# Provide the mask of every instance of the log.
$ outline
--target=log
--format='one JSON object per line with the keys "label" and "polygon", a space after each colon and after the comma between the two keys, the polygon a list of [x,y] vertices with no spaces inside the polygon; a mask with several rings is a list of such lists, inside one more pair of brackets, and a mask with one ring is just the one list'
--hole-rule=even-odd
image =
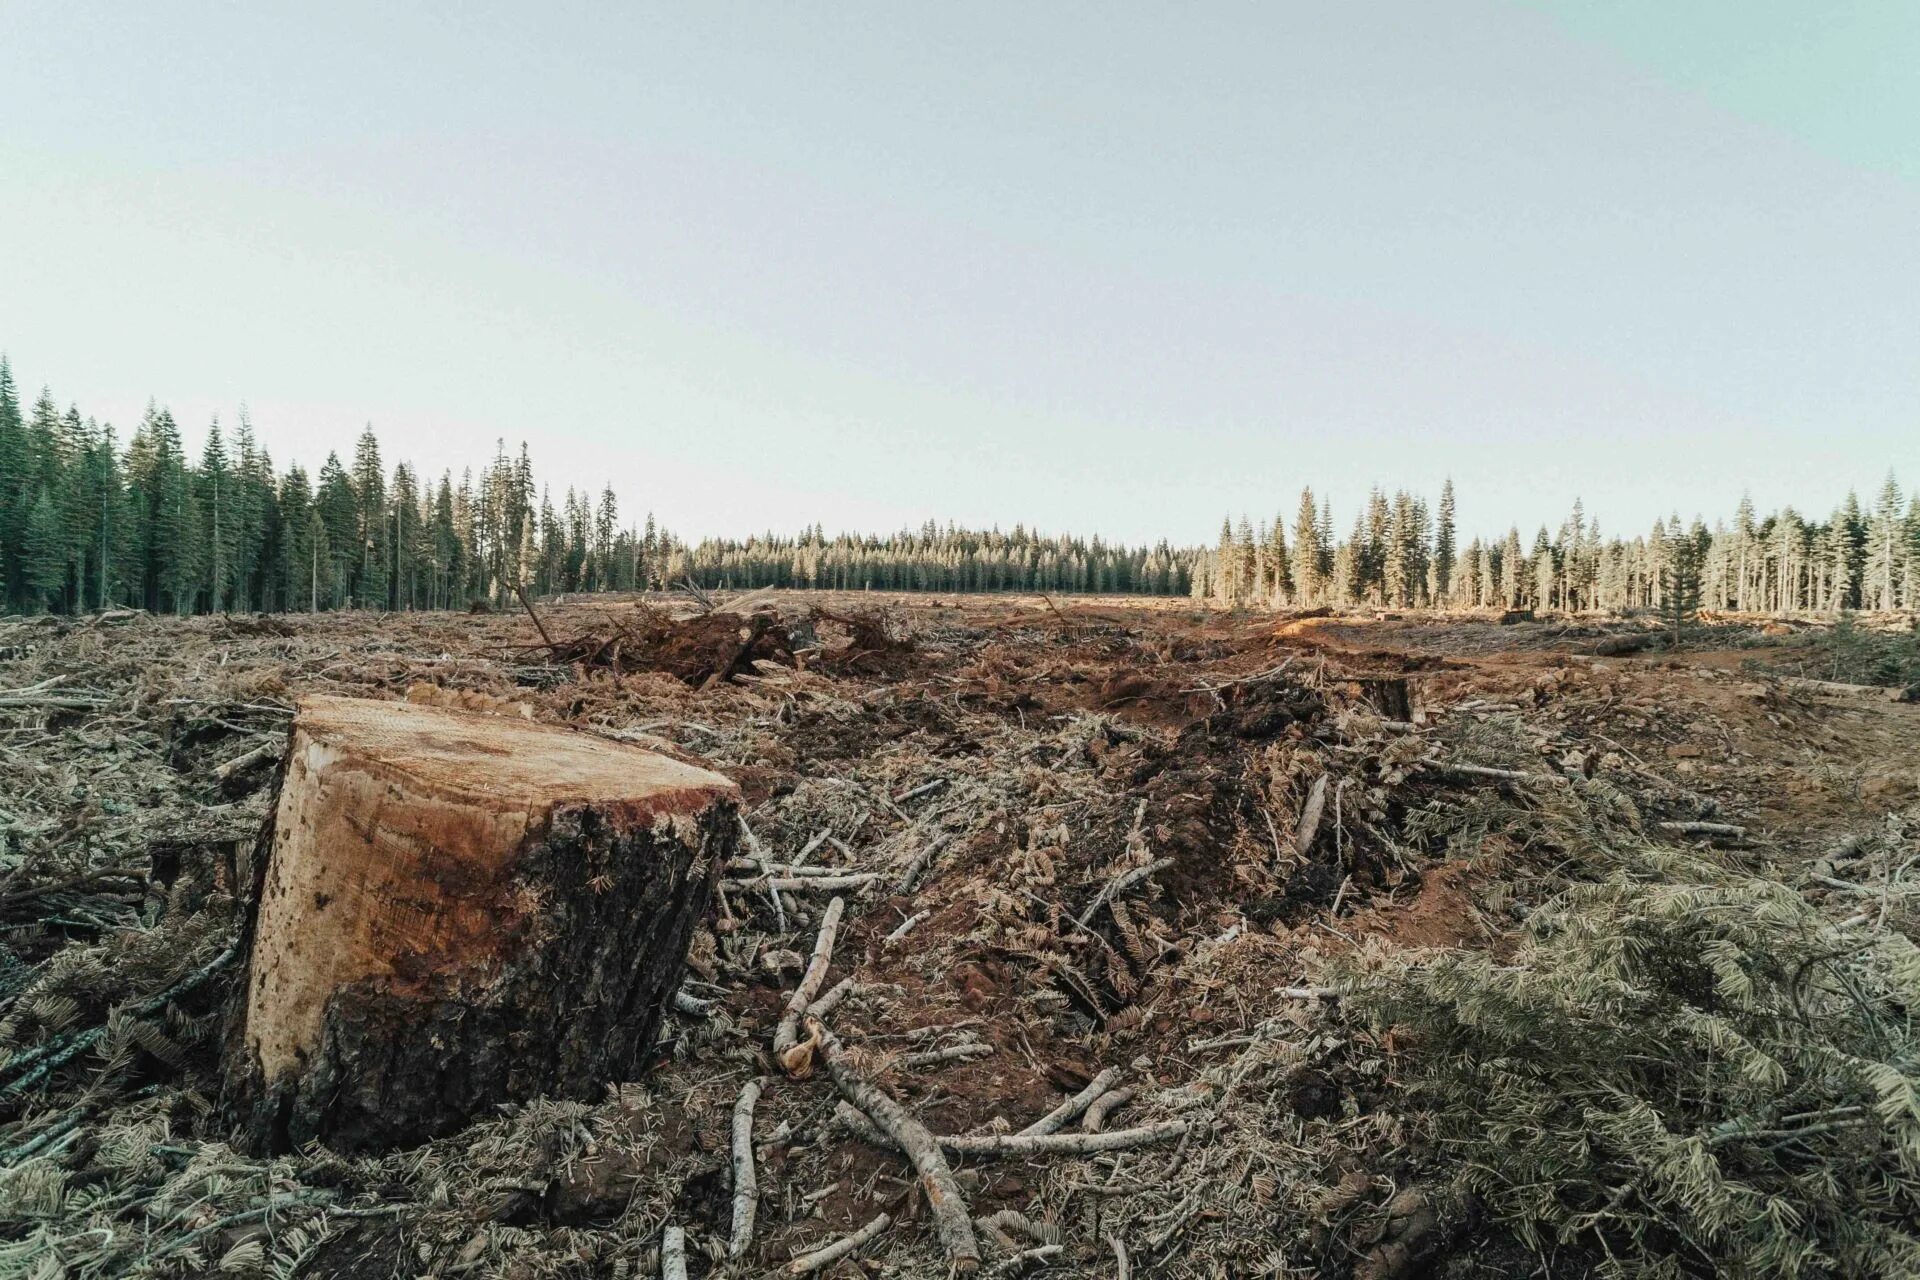
{"label": "log", "polygon": [[737,788],[720,775],[607,739],[522,720],[406,703],[312,696],[299,702],[254,903],[244,1011],[229,1044],[224,1104],[239,1141],[252,1151],[284,1151],[314,1139],[340,1150],[380,1149],[448,1134],[498,1103],[547,1096],[592,1100],[646,1066],[662,1013],[680,986],[688,943],[737,836]]}

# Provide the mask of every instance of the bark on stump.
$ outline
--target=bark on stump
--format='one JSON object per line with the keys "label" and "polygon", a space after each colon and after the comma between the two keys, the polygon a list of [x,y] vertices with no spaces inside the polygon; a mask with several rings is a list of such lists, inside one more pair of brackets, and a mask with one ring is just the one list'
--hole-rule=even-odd
{"label": "bark on stump", "polygon": [[244,1011],[231,1051],[227,1107],[245,1145],[278,1151],[314,1139],[346,1151],[408,1144],[457,1130],[493,1103],[542,1095],[590,1099],[644,1068],[663,1010],[681,980],[687,945],[737,837],[737,788],[726,778],[653,753],[552,726],[409,704],[314,696],[299,702],[257,900]]}

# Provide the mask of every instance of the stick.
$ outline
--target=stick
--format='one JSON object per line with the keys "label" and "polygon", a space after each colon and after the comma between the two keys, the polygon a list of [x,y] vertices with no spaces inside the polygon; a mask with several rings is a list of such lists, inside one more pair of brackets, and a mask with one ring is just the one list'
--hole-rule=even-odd
{"label": "stick", "polygon": [[907,1055],[903,1060],[904,1065],[914,1068],[925,1067],[990,1055],[995,1052],[994,1045],[977,1042],[970,1042]]}
{"label": "stick", "polygon": [[1101,1071],[1083,1090],[1069,1098],[1044,1116],[1019,1132],[1021,1136],[1035,1136],[1055,1133],[1082,1113],[1096,1099],[1114,1087],[1122,1073],[1116,1068],[1108,1068]]}
{"label": "stick", "polygon": [[943,848],[950,838],[947,833],[942,833],[924,846],[911,862],[896,885],[896,892],[900,894],[912,893],[927,870],[936,854]]}
{"label": "stick", "polygon": [[1305,857],[1315,837],[1322,818],[1326,796],[1328,775],[1323,772],[1314,782],[1294,833],[1293,845],[1296,856]]}
{"label": "stick", "polygon": [[1744,827],[1732,824],[1704,821],[1669,821],[1658,823],[1661,830],[1679,834],[1696,835],[1717,835],[1735,838],[1743,838],[1746,832]]}
{"label": "stick", "polygon": [[948,785],[948,779],[941,777],[893,797],[893,803],[902,803],[936,791]]}
{"label": "stick", "polygon": [[830,965],[839,923],[845,908],[844,898],[836,896],[829,904],[822,919],[811,958],[799,984],[789,998],[786,1009],[776,1029],[773,1044],[776,1055],[783,1055],[797,1044],[799,1023],[818,994]]}
{"label": "stick", "polygon": [[997,1263],[986,1274],[989,1280],[1000,1280],[1017,1275],[1030,1264],[1049,1261],[1059,1256],[1065,1250],[1063,1245],[1051,1244],[1024,1251]]}
{"label": "stick", "polygon": [[1116,1280],[1131,1280],[1131,1271],[1129,1257],[1124,1244],[1118,1235],[1109,1235],[1105,1238],[1115,1254],[1116,1268]]}
{"label": "stick", "polygon": [[1151,1145],[1186,1136],[1190,1131],[1189,1121],[1171,1120],[1128,1129],[1076,1134],[953,1135],[939,1139],[942,1149],[958,1155],[1090,1155]]}
{"label": "stick", "polygon": [[823,1019],[854,990],[855,984],[854,979],[850,976],[843,979],[807,1007],[805,1016]]}
{"label": "stick", "polygon": [[697,997],[682,989],[676,990],[671,999],[672,1008],[677,1012],[694,1017],[704,1018],[710,1015],[716,1001]]}
{"label": "stick", "polygon": [[522,584],[516,579],[514,586],[515,591],[543,641],[557,660],[562,651],[548,632],[544,623],[532,605]]}
{"label": "stick", "polygon": [[893,943],[903,940],[913,929],[930,915],[930,911],[924,909],[908,917],[882,940],[888,943]]}
{"label": "stick", "polygon": [[[1089,1133],[1024,1135],[944,1135],[935,1139],[941,1150],[954,1155],[987,1157],[1014,1155],[1091,1155],[1152,1145],[1187,1136],[1193,1130],[1187,1120],[1172,1120],[1126,1129]],[[898,1143],[857,1108],[843,1102],[836,1108],[835,1119],[849,1132],[872,1145],[899,1148]]]}
{"label": "stick", "polygon": [[217,766],[213,771],[216,779],[223,782],[257,765],[277,757],[284,747],[284,740],[273,738],[240,755]]}
{"label": "stick", "polygon": [[727,887],[740,889],[765,888],[784,892],[824,891],[862,888],[878,879],[877,873],[861,872],[841,875],[762,876],[751,879],[722,881]]}
{"label": "stick", "polygon": [[1112,1090],[1095,1099],[1089,1105],[1081,1122],[1082,1131],[1093,1133],[1102,1131],[1106,1118],[1113,1112],[1132,1100],[1137,1094],[1131,1086]]}
{"label": "stick", "polygon": [[743,1259],[751,1245],[757,1209],[758,1193],[752,1136],[754,1109],[761,1092],[761,1082],[755,1078],[744,1085],[732,1115],[732,1150],[734,1177],[734,1194],[732,1210],[732,1227],[728,1249],[729,1259]]}
{"label": "stick", "polygon": [[1101,906],[1124,890],[1158,872],[1174,865],[1174,861],[1171,857],[1158,859],[1145,866],[1133,868],[1109,882],[1076,922],[1076,927],[1084,931]]}
{"label": "stick", "polygon": [[907,1156],[916,1169],[939,1236],[956,1272],[971,1273],[978,1267],[981,1257],[965,1198],[934,1136],[894,1098],[857,1074],[847,1060],[846,1052],[832,1032],[816,1021],[809,1022],[809,1032],[818,1037],[827,1069],[845,1099],[860,1109]]}
{"label": "stick", "polygon": [[785,1273],[789,1275],[803,1275],[824,1268],[865,1246],[887,1228],[891,1220],[888,1214],[883,1212],[862,1228],[816,1251],[797,1256],[789,1262]]}
{"label": "stick", "polygon": [[684,1230],[677,1226],[668,1225],[663,1232],[661,1255],[662,1280],[687,1280],[687,1268]]}
{"label": "stick", "polygon": [[1506,781],[1559,783],[1566,786],[1568,779],[1556,774],[1544,774],[1466,764],[1449,763],[1437,761],[1424,761],[1425,766],[1438,772],[1473,777],[1483,777]]}
{"label": "stick", "polygon": [[773,907],[777,928],[783,935],[787,930],[787,923],[779,889],[770,883],[770,870],[763,851],[755,835],[743,816],[737,816],[738,824],[749,845],[753,859],[758,865],[763,881],[769,881],[768,894]]}

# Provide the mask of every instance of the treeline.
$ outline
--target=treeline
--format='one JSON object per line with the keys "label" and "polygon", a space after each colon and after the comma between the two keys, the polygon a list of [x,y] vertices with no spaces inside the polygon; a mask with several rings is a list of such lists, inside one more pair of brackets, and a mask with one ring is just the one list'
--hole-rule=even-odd
{"label": "treeline", "polygon": [[1660,609],[1681,594],[1689,606],[1720,610],[1827,613],[1920,608],[1920,493],[1905,501],[1891,472],[1869,510],[1852,492],[1824,521],[1809,520],[1789,507],[1761,518],[1745,498],[1730,522],[1657,520],[1646,534],[1607,537],[1578,501],[1556,531],[1541,526],[1528,543],[1515,526],[1500,540],[1458,543],[1453,485],[1447,481],[1436,509],[1414,494],[1373,492],[1343,541],[1336,537],[1331,507],[1304,490],[1290,532],[1283,517],[1256,528],[1245,519],[1223,524],[1218,544],[1195,564],[1190,592],[1197,599],[1252,606],[1370,605],[1400,608],[1528,608],[1572,611]]}
{"label": "treeline", "polygon": [[818,525],[798,535],[682,542],[648,518],[624,525],[611,486],[594,495],[569,488],[558,503],[536,482],[526,446],[511,456],[502,444],[480,472],[425,478],[405,462],[387,469],[372,429],[362,432],[348,462],[331,453],[313,476],[296,464],[278,472],[243,411],[231,433],[212,422],[193,456],[170,412],[152,405],[123,448],[112,427],[61,409],[46,391],[25,412],[7,361],[0,357],[0,608],[10,612],[70,612],[128,605],[169,612],[464,608],[477,599],[503,604],[517,584],[534,593],[653,589],[688,580],[705,587],[1169,594],[1250,607],[1368,604],[1401,608],[1659,609],[1676,601],[1716,609],[1829,612],[1920,607],[1920,496],[1905,502],[1891,474],[1869,509],[1851,495],[1822,522],[1786,509],[1760,518],[1745,500],[1730,523],[1659,521],[1645,535],[1606,537],[1577,502],[1558,529],[1459,544],[1451,480],[1434,508],[1411,493],[1373,493],[1342,540],[1330,504],[1303,490],[1293,522],[1224,524],[1216,548],[1134,547],[1092,539],[932,525],[883,536],[831,535]]}
{"label": "treeline", "polygon": [[278,472],[243,411],[231,433],[213,421],[193,455],[170,411],[151,405],[123,449],[113,428],[59,407],[45,390],[25,412],[9,365],[0,357],[0,612],[73,612],[127,605],[180,614],[232,611],[464,608],[477,599],[503,604],[517,584],[532,593],[657,589],[686,580],[708,587],[778,586],[947,591],[1017,590],[1187,593],[1198,551],[1136,548],[1014,529],[1010,534],[928,526],[887,536],[827,535],[817,526],[796,538],[764,537],[685,544],[647,518],[642,525],[621,524],[618,498],[609,485],[596,496],[569,488],[558,503],[536,482],[527,448],[511,456],[502,444],[481,471],[425,479],[406,462],[387,468],[373,430],[363,431],[348,462],[331,453],[313,476],[296,464]]}
{"label": "treeline", "polygon": [[686,572],[698,585],[965,592],[1020,591],[1179,595],[1189,593],[1194,567],[1204,554],[1196,549],[1174,550],[1164,540],[1150,550],[1064,536],[1043,536],[1016,525],[1011,533],[972,531],[929,523],[921,528],[881,537],[842,534],[829,538],[818,525],[794,539],[767,535],[746,540],[705,540],[684,550]]}

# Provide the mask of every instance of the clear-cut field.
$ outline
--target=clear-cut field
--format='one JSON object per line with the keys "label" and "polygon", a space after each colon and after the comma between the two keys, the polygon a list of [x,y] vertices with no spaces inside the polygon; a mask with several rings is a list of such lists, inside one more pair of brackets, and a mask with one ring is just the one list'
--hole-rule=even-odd
{"label": "clear-cut field", "polygon": [[[98,1275],[305,1257],[299,1274],[655,1274],[662,1226],[688,1232],[696,1273],[732,1234],[731,1113],[746,1081],[766,1080],[752,1119],[760,1212],[739,1275],[758,1274],[889,1214],[861,1256],[900,1275],[945,1275],[948,1265],[907,1162],[834,1118],[839,1095],[824,1073],[783,1071],[771,1041],[832,896],[846,902],[822,988],[851,984],[825,1016],[859,1072],[939,1135],[1014,1134],[1099,1080],[1114,1086],[1062,1131],[1147,1134],[1125,1150],[951,1155],[988,1262],[1034,1248],[1075,1274],[1114,1274],[1118,1243],[1135,1275],[1400,1275],[1443,1263],[1459,1275],[1525,1274],[1533,1259],[1487,1211],[1451,1197],[1446,1150],[1401,1086],[1409,1048],[1320,995],[1357,956],[1516,955],[1529,912],[1565,886],[1596,797],[1620,797],[1635,837],[1770,876],[1837,921],[1858,915],[1861,882],[1888,886],[1873,911],[1901,927],[1920,755],[1920,706],[1768,674],[1812,639],[1728,622],[1677,651],[1597,656],[1636,623],[1234,615],[1160,601],[779,595],[753,601],[765,625],[700,621],[686,643],[661,619],[684,603],[594,599],[541,606],[562,662],[523,616],[422,615],[0,623],[0,690],[48,685],[76,696],[0,711],[1,939],[0,1187],[65,1187],[9,1197],[0,1218],[23,1253]],[[643,1074],[592,1101],[537,1102],[391,1157],[235,1157],[211,1107],[233,985],[234,875],[265,816],[292,701],[315,694],[399,700],[497,718],[504,733],[562,724],[719,773],[738,787],[749,833],[691,945],[688,1008],[669,1022]],[[572,764],[520,780],[529,795],[585,776]],[[98,1030],[71,1058],[46,1050]]]}

